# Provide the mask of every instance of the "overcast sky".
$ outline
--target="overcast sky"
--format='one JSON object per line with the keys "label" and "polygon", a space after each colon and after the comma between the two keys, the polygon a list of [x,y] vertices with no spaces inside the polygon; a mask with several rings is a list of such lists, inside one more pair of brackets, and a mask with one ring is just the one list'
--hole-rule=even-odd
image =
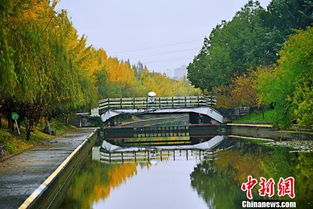
{"label": "overcast sky", "polygon": [[[121,59],[125,60],[129,59],[132,65],[140,61],[147,65],[149,69],[159,72],[165,72],[170,76],[173,69],[189,63],[198,52],[202,45],[204,37],[208,35],[214,26],[224,20],[230,20],[234,15],[248,0],[88,0],[61,0],[57,9],[66,9],[75,27],[78,31],[80,35],[86,35],[88,39],[88,44],[92,44],[95,48],[104,48],[107,52],[109,56],[115,56]],[[266,7],[271,0],[260,0],[261,6]]]}

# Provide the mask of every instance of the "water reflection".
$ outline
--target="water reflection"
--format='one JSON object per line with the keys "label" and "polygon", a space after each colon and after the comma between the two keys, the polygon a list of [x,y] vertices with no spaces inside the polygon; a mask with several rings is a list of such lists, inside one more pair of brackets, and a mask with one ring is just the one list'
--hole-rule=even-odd
{"label": "water reflection", "polygon": [[[297,208],[304,209],[313,209],[313,188],[311,184],[313,180],[313,162],[312,153],[291,153],[289,149],[277,147],[269,147],[237,139],[226,138],[220,142],[214,150],[208,150],[200,152],[200,150],[163,150],[162,160],[157,153],[148,160],[138,161],[133,158],[129,161],[125,161],[120,164],[110,164],[104,163],[103,159],[96,161],[89,158],[72,180],[61,207],[65,209],[92,208],[125,208],[132,209],[147,208],[151,209],[158,208],[188,209],[192,208],[203,209],[201,208],[220,209],[241,208],[241,200],[247,200],[244,192],[240,190],[241,183],[245,182],[249,174],[256,178],[262,177],[269,178],[274,178],[277,183],[280,176],[284,178],[291,176],[296,178],[296,194]],[[115,152],[111,150],[114,154],[121,155],[123,149],[133,149],[129,147],[124,147]],[[257,193],[257,189],[253,189],[255,200],[260,198]],[[287,195],[284,200],[292,200]],[[138,152],[145,152],[140,147]],[[132,150],[129,157],[134,156]],[[274,195],[274,199],[281,199]]]}
{"label": "water reflection", "polygon": [[[188,149],[199,150],[210,150],[218,145],[224,140],[224,136],[210,136],[212,137],[201,138],[197,138],[198,140],[191,143],[186,143],[178,144],[175,142],[184,141],[191,141],[195,139],[191,138],[181,140],[176,138],[168,137],[164,137],[159,140],[155,140],[149,141],[149,144],[145,143],[146,142],[139,139],[131,139],[131,142],[136,142],[137,144],[129,146],[129,139],[121,141],[117,144],[112,142],[115,142],[111,140],[108,141],[104,140],[102,144],[103,149],[109,152],[120,152],[150,150],[180,150],[184,149],[184,150]],[[169,142],[165,145],[164,142]],[[155,138],[158,139],[160,138]]]}
{"label": "water reflection", "polygon": [[[187,160],[195,158],[201,160],[205,156],[211,155],[212,153],[210,150],[217,146],[224,140],[224,136],[215,136],[211,138],[203,138],[199,139],[197,143],[189,144],[178,144],[174,142],[181,141],[189,141],[191,138],[181,140],[176,138],[171,138],[167,137],[160,140],[157,138],[148,143],[155,142],[163,144],[156,144],[147,146],[145,141],[137,141],[135,138],[135,142],[140,145],[134,146],[129,146],[127,142],[124,141],[119,143],[118,145],[111,144],[111,141],[103,141],[102,146],[97,147],[93,147],[92,152],[92,159],[106,163],[113,164],[117,164],[131,162],[144,162],[170,160],[168,159],[176,160],[180,160],[182,159]],[[161,141],[173,142],[165,145]],[[127,144],[125,147],[125,143]]]}
{"label": "water reflection", "polygon": [[195,160],[199,161],[205,158],[214,158],[214,153],[209,151],[184,149],[175,150],[177,149],[167,150],[142,150],[134,151],[114,152],[110,152],[103,150],[99,147],[94,147],[92,153],[92,159],[103,163],[110,164],[138,163],[151,163],[159,161],[167,161],[171,160],[175,161],[190,160]]}
{"label": "water reflection", "polygon": [[[290,153],[288,149],[268,147],[250,143],[243,141],[237,140],[232,142],[234,143],[233,149],[217,153],[217,158],[213,161],[209,161],[205,160],[196,166],[194,170],[191,174],[191,184],[206,202],[209,208],[225,209],[232,208],[241,208],[241,200],[247,200],[245,193],[240,190],[241,183],[245,182],[249,174],[258,179],[259,177],[272,178],[278,183],[279,177],[285,178],[289,176],[293,176],[296,182],[295,186],[296,194],[297,208],[313,208],[313,190],[311,186],[313,182],[313,164],[312,153]],[[280,198],[276,195],[273,199],[293,201],[288,197]],[[253,189],[255,199],[261,199],[257,192],[257,189]]]}
{"label": "water reflection", "polygon": [[73,209],[87,209],[92,208],[92,204],[108,197],[111,191],[115,188],[123,184],[129,178],[136,174],[137,168],[135,163],[131,163],[120,165],[108,165],[95,161],[88,159],[84,164],[78,173],[71,181],[70,187],[66,193],[64,200],[60,208]]}

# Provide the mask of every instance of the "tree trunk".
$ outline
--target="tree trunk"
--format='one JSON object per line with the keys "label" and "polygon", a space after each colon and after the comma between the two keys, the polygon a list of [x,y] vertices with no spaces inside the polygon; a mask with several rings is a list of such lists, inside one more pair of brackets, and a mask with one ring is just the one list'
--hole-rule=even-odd
{"label": "tree trunk", "polygon": [[260,108],[262,109],[262,115],[264,121],[265,118],[264,107]]}
{"label": "tree trunk", "polygon": [[26,125],[26,140],[30,140],[31,130],[30,126],[28,125]]}
{"label": "tree trunk", "polygon": [[8,128],[13,134],[14,130],[14,125],[13,121],[10,116],[10,114],[7,118],[8,124]]}
{"label": "tree trunk", "polygon": [[2,127],[2,117],[0,113],[0,130]]}
{"label": "tree trunk", "polygon": [[26,140],[28,140],[29,142],[30,138],[31,132],[32,131],[28,130],[26,132]]}
{"label": "tree trunk", "polygon": [[33,121],[31,120],[27,120],[26,125],[26,140],[30,140],[31,133],[33,125]]}

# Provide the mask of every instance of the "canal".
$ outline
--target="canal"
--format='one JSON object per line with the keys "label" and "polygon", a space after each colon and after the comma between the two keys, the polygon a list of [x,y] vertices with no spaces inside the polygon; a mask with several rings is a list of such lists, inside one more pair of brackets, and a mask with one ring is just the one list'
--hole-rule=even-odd
{"label": "canal", "polygon": [[[64,209],[89,208],[98,209],[102,208],[115,209],[125,208],[132,209],[158,209],[163,208],[176,209],[230,209],[242,208],[242,201],[247,201],[246,192],[241,189],[242,184],[247,182],[249,175],[258,180],[262,177],[268,180],[272,178],[275,183],[273,197],[262,197],[259,193],[259,184],[252,191],[253,201],[284,202],[296,202],[296,208],[313,209],[313,153],[284,147],[275,146],[270,142],[263,142],[220,136],[211,137],[188,145],[174,144],[163,144],[159,146],[160,141],[189,141],[188,136],[177,136],[172,137],[150,138],[150,142],[155,139],[156,143],[142,146],[116,143],[100,140],[93,148],[88,157],[74,176],[70,181],[68,189],[63,194],[63,201],[59,207]],[[294,177],[294,189],[295,197],[291,198],[288,194],[278,196],[280,178],[285,179],[289,177]],[[131,139],[132,143],[143,139]],[[204,148],[202,144],[209,145]]]}

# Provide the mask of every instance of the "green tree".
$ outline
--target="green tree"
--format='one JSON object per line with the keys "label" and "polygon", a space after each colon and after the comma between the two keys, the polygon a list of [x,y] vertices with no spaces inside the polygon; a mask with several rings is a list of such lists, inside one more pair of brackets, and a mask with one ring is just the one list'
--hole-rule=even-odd
{"label": "green tree", "polygon": [[260,65],[266,64],[267,60],[263,42],[264,42],[264,30],[261,26],[260,21],[261,21],[260,17],[265,11],[258,2],[249,1],[240,11],[236,13],[232,20],[228,22],[224,21],[213,29],[208,39],[205,39],[204,44],[201,51],[189,65],[188,68],[188,79],[195,85],[203,90],[212,91],[214,87],[222,85],[229,85],[234,74],[240,75],[246,72],[250,67],[254,68]]}
{"label": "green tree", "polygon": [[216,87],[222,85],[230,85],[233,77],[246,73],[248,69],[256,69],[260,66],[272,65],[279,57],[278,53],[284,43],[290,34],[294,33],[294,29],[303,29],[313,23],[313,5],[312,1],[306,0],[273,0],[267,8],[267,10],[263,9],[257,1],[249,1],[229,22],[223,21],[212,30],[209,37],[204,40],[203,46],[200,52],[188,66],[188,79],[197,87],[210,92]]}
{"label": "green tree", "polygon": [[313,66],[312,62],[313,58],[313,28],[308,26],[308,29],[304,31],[299,31],[294,35],[290,37],[280,52],[280,58],[278,61],[278,65],[274,71],[266,76],[260,77],[258,81],[259,94],[263,97],[265,104],[274,104],[275,108],[275,116],[276,124],[285,127],[289,127],[292,123],[297,121],[300,125],[313,126],[312,119],[312,91],[313,87],[312,83],[313,71]]}
{"label": "green tree", "polygon": [[85,47],[83,38],[79,40],[76,36],[68,37],[69,31],[73,30],[73,26],[68,20],[65,12],[58,14],[53,10],[56,5],[56,1],[50,2],[43,0],[36,0],[32,1],[4,1],[1,10],[1,17],[0,38],[1,46],[0,50],[1,56],[0,60],[1,72],[0,77],[1,85],[0,89],[1,93],[1,97],[0,101],[1,111],[7,117],[11,130],[12,128],[12,120],[10,119],[12,111],[20,113],[20,120],[24,122],[28,139],[33,127],[42,116],[52,117],[65,112],[72,112],[82,107],[90,106],[95,100],[93,91],[94,81],[93,77],[87,75],[86,69],[81,66],[77,59],[68,46],[68,39],[79,44],[76,45],[83,45],[83,51],[89,51],[88,47]]}

